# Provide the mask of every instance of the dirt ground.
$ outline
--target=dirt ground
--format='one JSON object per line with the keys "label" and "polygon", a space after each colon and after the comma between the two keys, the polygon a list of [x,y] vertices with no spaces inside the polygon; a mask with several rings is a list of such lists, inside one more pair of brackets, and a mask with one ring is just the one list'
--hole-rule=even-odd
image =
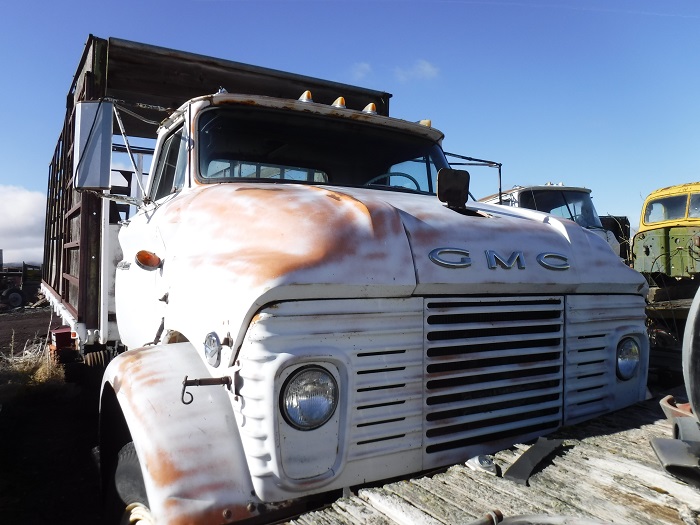
{"label": "dirt ground", "polygon": [[[76,384],[59,381],[28,385],[6,376],[0,387],[0,522],[18,524],[92,525],[100,523],[100,502],[98,472],[90,450],[97,444],[97,395]],[[0,313],[0,351],[6,355],[12,350],[17,354],[23,350],[26,341],[46,336],[49,327],[60,326],[60,321],[53,317],[50,308],[18,312]]]}
{"label": "dirt ground", "polygon": [[61,325],[61,320],[53,315],[50,307],[44,307],[35,309],[27,309],[16,311],[0,312],[0,353],[9,354],[12,349],[16,353],[20,353],[23,349],[26,342],[34,340],[36,338],[45,338],[48,332],[51,328],[55,328]]}

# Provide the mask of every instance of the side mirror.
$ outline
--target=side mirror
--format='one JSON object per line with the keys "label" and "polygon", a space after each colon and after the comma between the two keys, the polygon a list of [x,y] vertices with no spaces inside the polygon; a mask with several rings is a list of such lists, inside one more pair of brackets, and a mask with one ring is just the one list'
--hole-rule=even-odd
{"label": "side mirror", "polygon": [[469,193],[470,175],[468,171],[448,168],[441,168],[437,174],[437,195],[440,201],[446,203],[449,208],[464,208],[468,198]]}
{"label": "side mirror", "polygon": [[78,102],[75,109],[75,127],[73,161],[73,172],[75,189],[93,189],[98,190],[109,189],[110,184],[112,134],[112,124],[113,106],[111,102],[97,101]]}

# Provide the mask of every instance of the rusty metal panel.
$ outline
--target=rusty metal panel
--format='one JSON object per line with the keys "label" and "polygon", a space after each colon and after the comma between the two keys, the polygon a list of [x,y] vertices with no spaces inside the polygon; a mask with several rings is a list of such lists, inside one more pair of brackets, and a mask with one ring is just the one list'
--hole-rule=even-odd
{"label": "rusty metal panel", "polygon": [[179,401],[185,375],[200,377],[208,375],[204,364],[191,343],[180,343],[161,347],[157,346],[123,353],[110,363],[105,373],[105,380],[116,395],[128,424],[141,466],[150,500],[150,508],[157,523],[183,524],[194,523],[218,525],[257,515],[256,506],[260,501],[253,493],[236,429],[228,392],[222,387],[208,387],[195,393],[192,404],[186,405]]}
{"label": "rusty metal panel", "polygon": [[[138,108],[138,113],[147,119],[159,122],[167,115],[161,108],[175,108],[190,98],[215,92],[222,86],[239,92],[297,99],[305,89],[311,89],[316,101],[329,104],[340,95],[345,96],[348,108],[360,109],[370,102],[374,102],[380,114],[388,114],[390,93],[382,92],[210,57],[112,38],[103,40],[90,34],[67,96],[64,126],[49,171],[45,248],[44,280],[49,287],[76,311],[80,322],[93,329],[99,310],[99,289],[100,275],[99,254],[101,211],[97,197],[88,193],[75,194],[72,186],[74,125],[74,107],[77,102],[112,97],[129,106]],[[122,119],[131,137],[155,137],[156,126],[124,114]],[[79,280],[69,285],[63,277],[64,273]],[[71,210],[79,215],[79,219],[72,218]]]}
{"label": "rusty metal panel", "polygon": [[675,227],[664,227],[643,232],[636,235],[633,244],[633,254],[634,268],[638,271],[645,273],[661,273],[673,278],[693,278],[700,270],[700,248],[696,244],[700,228],[688,226],[677,226]]}

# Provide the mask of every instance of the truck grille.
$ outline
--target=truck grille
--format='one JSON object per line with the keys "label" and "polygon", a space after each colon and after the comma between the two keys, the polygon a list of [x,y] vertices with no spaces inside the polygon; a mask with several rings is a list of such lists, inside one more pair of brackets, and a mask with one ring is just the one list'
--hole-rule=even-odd
{"label": "truck grille", "polygon": [[[514,440],[556,429],[562,421],[563,377],[564,302],[561,296],[545,297],[510,297],[438,298],[425,300],[424,326],[425,340],[425,450],[427,463],[435,463],[428,456],[454,450]],[[478,447],[472,453],[481,453]]]}
{"label": "truck grille", "polygon": [[317,461],[330,471],[341,461],[338,477],[328,485],[322,476],[316,481],[304,480],[310,490],[313,483],[326,490],[369,481],[366,474],[388,477],[450,465],[476,455],[495,452],[555,430],[562,425],[584,420],[638,399],[637,382],[620,386],[615,379],[615,346],[623,334],[644,334],[644,300],[642,296],[603,295],[486,296],[281,302],[261,312],[251,324],[239,355],[239,424],[256,490],[282,498],[289,495],[273,483],[287,458],[293,461],[295,450],[314,436],[301,436],[268,414],[278,408],[279,372],[292,364],[319,363],[339,371],[343,401],[337,434],[339,448],[331,447]]}

